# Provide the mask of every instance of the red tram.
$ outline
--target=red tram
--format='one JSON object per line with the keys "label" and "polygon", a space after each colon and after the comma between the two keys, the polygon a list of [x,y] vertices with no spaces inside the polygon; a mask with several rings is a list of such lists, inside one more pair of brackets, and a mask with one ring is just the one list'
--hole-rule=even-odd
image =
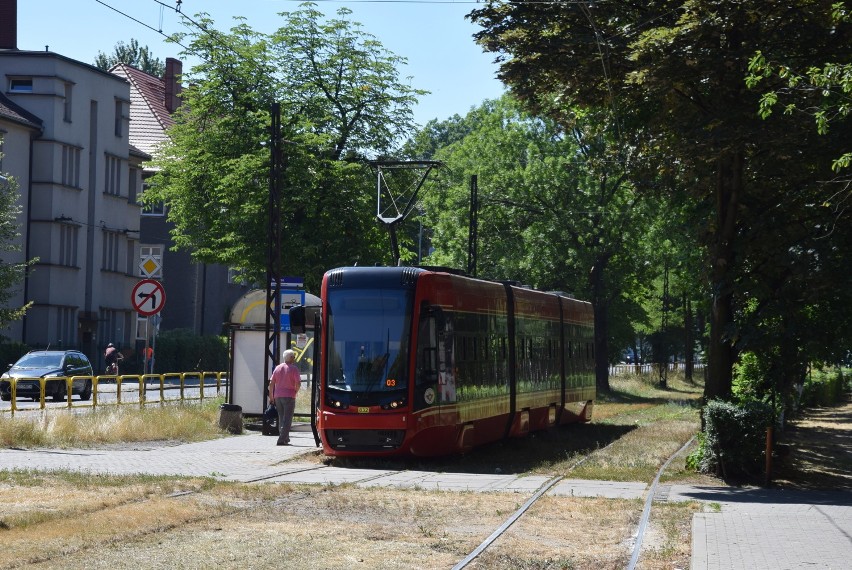
{"label": "red tram", "polygon": [[[314,431],[321,439],[326,456],[385,455],[437,456],[463,452],[475,446],[571,422],[590,421],[595,393],[593,366],[593,321],[590,303],[509,284],[476,279],[437,269],[406,267],[350,267],[331,270],[323,276],[317,348],[320,352],[314,394]],[[305,318],[290,314],[294,327]]]}

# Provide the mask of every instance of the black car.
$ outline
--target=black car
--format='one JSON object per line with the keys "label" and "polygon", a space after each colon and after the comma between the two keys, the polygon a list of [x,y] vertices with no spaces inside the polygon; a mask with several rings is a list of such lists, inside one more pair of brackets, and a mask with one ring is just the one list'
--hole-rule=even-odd
{"label": "black car", "polygon": [[[82,352],[71,350],[47,350],[43,351],[32,351],[23,356],[0,377],[0,398],[5,401],[11,400],[11,384],[8,379],[17,378],[16,397],[30,397],[36,401],[41,398],[38,378],[83,377],[74,379],[72,383],[72,394],[78,394],[81,400],[89,400],[92,393],[92,383],[93,369],[87,357]],[[52,397],[54,401],[64,401],[67,397],[67,383],[62,380],[46,380],[45,385],[45,398]]]}

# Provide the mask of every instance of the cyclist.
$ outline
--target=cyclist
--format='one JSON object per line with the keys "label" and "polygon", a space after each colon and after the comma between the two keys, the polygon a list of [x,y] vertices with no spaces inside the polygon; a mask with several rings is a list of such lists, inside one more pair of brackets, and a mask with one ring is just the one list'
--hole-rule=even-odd
{"label": "cyclist", "polygon": [[106,366],[106,375],[118,375],[119,371],[118,364],[124,358],[121,354],[115,347],[113,343],[109,343],[105,351],[104,355]]}

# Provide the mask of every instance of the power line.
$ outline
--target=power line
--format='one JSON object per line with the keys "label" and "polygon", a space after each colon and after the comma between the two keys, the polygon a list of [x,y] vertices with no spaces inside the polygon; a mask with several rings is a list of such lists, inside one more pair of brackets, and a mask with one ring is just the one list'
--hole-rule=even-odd
{"label": "power line", "polygon": [[[463,5],[467,4],[474,5],[483,5],[485,0],[310,0],[318,4],[329,3],[352,4],[366,3],[389,4],[430,4],[441,5],[454,4]],[[493,4],[556,5],[574,5],[587,4],[589,0],[555,0],[503,1],[495,0]],[[306,0],[281,0],[287,2],[302,3]],[[600,2],[607,0],[597,0]]]}
{"label": "power line", "polygon": [[157,33],[179,45],[186,50],[190,49],[176,41],[168,35],[162,32],[162,30],[149,25],[112,6],[101,0],[94,0],[98,3],[111,10]]}

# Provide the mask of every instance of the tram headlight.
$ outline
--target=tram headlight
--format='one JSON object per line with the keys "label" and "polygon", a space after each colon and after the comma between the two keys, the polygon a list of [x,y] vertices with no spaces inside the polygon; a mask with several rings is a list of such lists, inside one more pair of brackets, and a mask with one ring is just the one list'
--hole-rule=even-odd
{"label": "tram headlight", "polygon": [[349,404],[346,400],[331,397],[327,397],[326,402],[328,406],[336,410],[343,410],[349,408]]}
{"label": "tram headlight", "polygon": [[405,405],[405,398],[400,398],[391,401],[382,405],[382,409],[389,410],[395,410],[400,408]]}

